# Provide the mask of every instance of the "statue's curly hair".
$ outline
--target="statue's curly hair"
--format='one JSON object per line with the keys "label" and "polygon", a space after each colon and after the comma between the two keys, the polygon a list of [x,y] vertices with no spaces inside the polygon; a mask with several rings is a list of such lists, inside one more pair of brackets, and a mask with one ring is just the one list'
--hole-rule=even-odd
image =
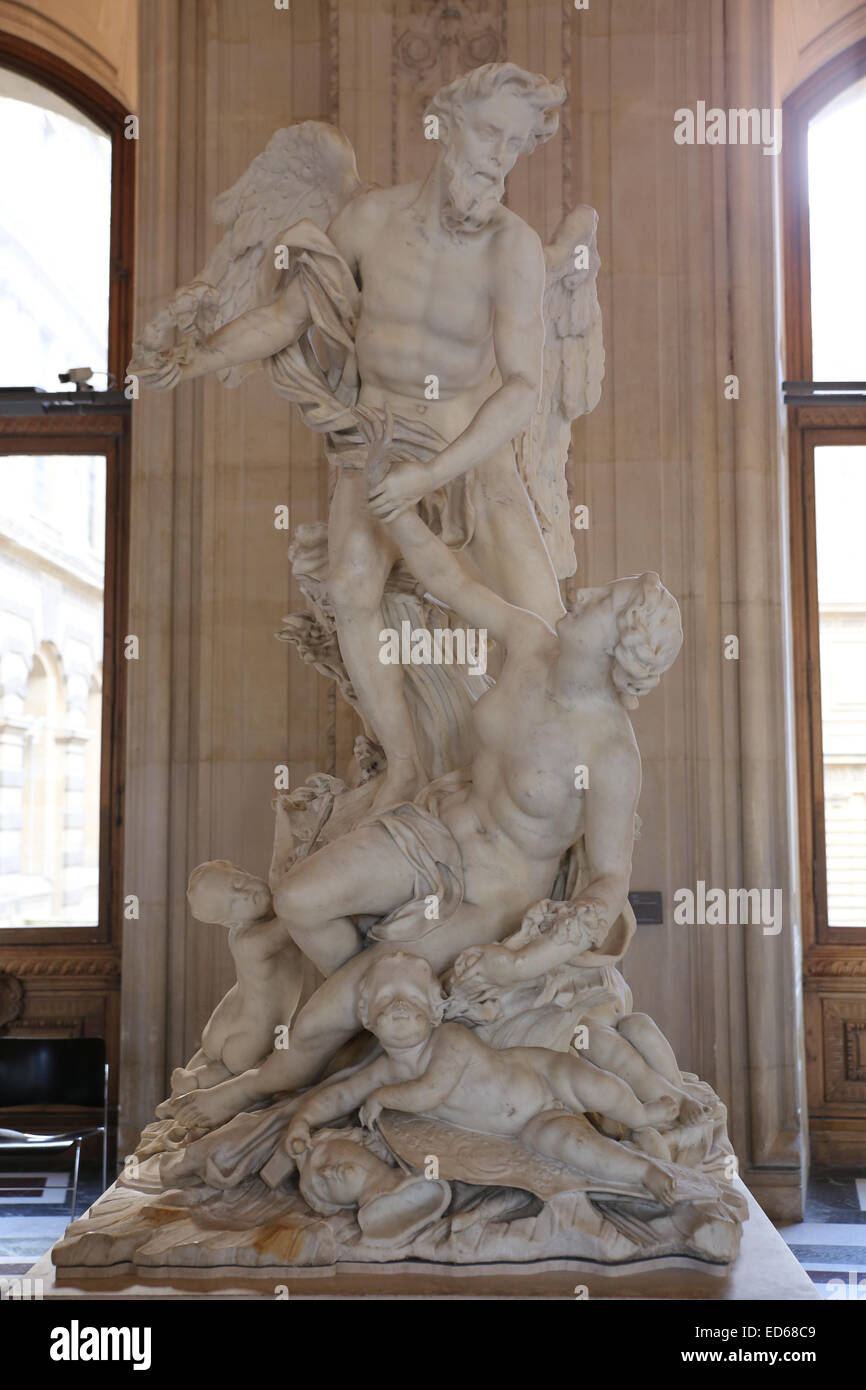
{"label": "statue's curly hair", "polygon": [[425,111],[425,115],[434,115],[447,123],[459,119],[462,108],[473,102],[485,99],[503,89],[526,100],[536,111],[536,122],[522,153],[531,153],[537,143],[544,143],[556,133],[559,119],[557,108],[566,100],[566,89],[562,79],[552,82],[543,76],[531,73],[510,62],[485,64],[458,78],[440,89],[433,97]]}
{"label": "statue's curly hair", "polygon": [[187,891],[187,896],[193,893],[200,883],[214,870],[222,870],[235,871],[235,865],[229,860],[211,860],[198,865],[192,871],[189,877]]}
{"label": "statue's curly hair", "polygon": [[628,709],[636,709],[639,699],[658,684],[661,674],[671,666],[680,649],[683,639],[680,611],[676,600],[661,583],[656,573],[647,572],[637,578],[632,596],[617,616],[618,639],[610,654],[613,659],[612,678],[622,704]]}
{"label": "statue's curly hair", "polygon": [[376,992],[376,980],[385,975],[393,976],[395,967],[414,976],[414,982],[427,991],[433,1025],[437,1025],[442,1020],[446,1002],[440,983],[428,962],[423,957],[402,951],[393,951],[382,955],[369,966],[362,977],[359,990],[358,1005],[359,1018],[364,1028],[369,1028],[369,1005]]}

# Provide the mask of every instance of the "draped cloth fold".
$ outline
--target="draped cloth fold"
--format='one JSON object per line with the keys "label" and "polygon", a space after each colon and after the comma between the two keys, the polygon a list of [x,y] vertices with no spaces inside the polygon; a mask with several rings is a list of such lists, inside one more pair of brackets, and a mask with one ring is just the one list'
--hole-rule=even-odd
{"label": "draped cloth fold", "polygon": [[413,895],[411,900],[371,927],[368,935],[376,940],[394,942],[415,940],[435,929],[452,916],[463,900],[464,886],[462,853],[452,834],[439,818],[439,810],[444,799],[469,781],[468,769],[459,769],[429,783],[412,803],[403,803],[368,818],[364,823],[382,826],[410,865],[414,875]]}

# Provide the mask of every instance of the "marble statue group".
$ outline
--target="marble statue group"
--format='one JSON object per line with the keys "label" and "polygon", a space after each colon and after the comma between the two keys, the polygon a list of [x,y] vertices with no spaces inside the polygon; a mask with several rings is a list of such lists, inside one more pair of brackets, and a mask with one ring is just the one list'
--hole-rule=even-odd
{"label": "marble statue group", "polygon": [[[636,928],[628,894],[642,772],[629,714],[675,661],[683,639],[678,604],[653,572],[581,589],[567,609],[559,585],[577,569],[565,470],[573,422],[598,403],[604,366],[594,210],[569,210],[549,246],[502,201],[514,163],[555,134],[565,86],[502,62],[461,75],[434,96],[435,161],[424,180],[388,189],[364,187],[346,136],[317,121],[282,129],[214,209],[225,234],[199,275],[139,334],[130,370],[144,386],[167,391],[208,372],[232,387],[259,369],[322,438],[332,484],[328,522],[297,528],[288,554],[306,606],[285,619],[281,637],[337,687],[362,722],[351,769],[318,774],[274,799],[275,833],[267,882],[223,858],[192,868],[187,897],[193,917],[225,929],[237,974],[113,1189],[67,1231],[53,1258],[67,1270],[310,1269],[410,1259],[439,1267],[591,1260],[611,1265],[666,1256],[725,1266],[736,1257],[745,1210],[720,1098],[679,1064],[659,1027],[635,1007],[619,966]],[[490,644],[486,674],[462,661],[383,663],[380,632],[404,624],[440,640],[471,627]]]}

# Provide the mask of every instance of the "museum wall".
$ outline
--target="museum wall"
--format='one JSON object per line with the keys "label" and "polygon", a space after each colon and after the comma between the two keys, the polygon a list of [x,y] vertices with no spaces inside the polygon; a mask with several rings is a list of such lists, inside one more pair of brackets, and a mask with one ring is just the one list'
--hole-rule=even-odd
{"label": "museum wall", "polygon": [[779,103],[816,70],[866,35],[866,4],[861,0],[773,0],[774,61],[776,94]]}
{"label": "museum wall", "polygon": [[93,79],[133,111],[137,98],[138,65],[137,36],[138,0],[39,0],[36,4],[23,0],[0,0],[0,31],[14,35],[53,53]]}
{"label": "museum wall", "polygon": [[[677,107],[774,106],[771,6],[743,0],[615,0],[580,10],[558,0],[480,0],[448,6],[408,0],[294,0],[290,9],[220,0],[149,0],[141,20],[137,293],[139,326],[200,266],[217,238],[208,210],[280,126],[307,118],[337,121],[355,145],[362,178],[384,184],[420,176],[432,160],[419,119],[427,96],[469,66],[506,58],[568,82],[559,136],[519,164],[510,179],[508,203],[547,238],[568,206],[584,200],[597,207],[607,374],[600,406],[573,430],[572,501],[589,507],[589,528],[576,533],[580,585],[655,568],[681,602],[686,642],[681,658],[634,717],[645,769],[633,888],[662,892],[664,922],[640,927],[625,969],[638,1003],[666,1030],[682,1063],[714,1084],[730,1107],[731,1132],[744,1176],[772,1211],[796,1212],[802,1182],[796,874],[793,853],[783,477],[779,423],[778,305],[773,218],[777,161],[754,146],[678,145],[672,138]],[[274,507],[288,504],[293,525],[326,515],[327,477],[316,442],[287,404],[257,377],[231,392],[208,380],[135,403],[129,623],[143,654],[130,681],[125,891],[140,896],[141,919],[127,925],[123,966],[123,1137],[128,1145],[165,1091],[167,1073],[194,1049],[203,1021],[233,976],[221,930],[191,921],[183,897],[188,870],[205,858],[226,857],[263,874],[270,856],[274,766],[287,762],[293,787],[314,771],[344,769],[355,727],[331,688],[272,635],[299,597],[290,584],[285,532],[274,528]],[[783,930],[674,924],[672,894],[701,880],[709,886],[780,888],[785,905]],[[730,636],[738,638],[739,659],[724,657]]]}

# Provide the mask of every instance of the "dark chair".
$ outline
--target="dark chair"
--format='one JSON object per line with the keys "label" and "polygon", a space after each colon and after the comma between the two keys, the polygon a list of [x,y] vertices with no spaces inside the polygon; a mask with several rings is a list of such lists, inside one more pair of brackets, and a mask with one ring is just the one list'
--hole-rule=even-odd
{"label": "dark chair", "polygon": [[103,1190],[107,1185],[108,1068],[104,1040],[97,1038],[72,1039],[0,1038],[0,1127],[3,1122],[3,1111],[14,1111],[19,1124],[22,1109],[32,1113],[41,1107],[84,1108],[101,1111],[102,1124],[82,1124],[59,1133],[36,1133],[16,1128],[0,1128],[0,1154],[74,1149],[71,1219],[75,1220],[78,1186],[81,1142],[89,1136],[102,1135],[102,1170]]}

